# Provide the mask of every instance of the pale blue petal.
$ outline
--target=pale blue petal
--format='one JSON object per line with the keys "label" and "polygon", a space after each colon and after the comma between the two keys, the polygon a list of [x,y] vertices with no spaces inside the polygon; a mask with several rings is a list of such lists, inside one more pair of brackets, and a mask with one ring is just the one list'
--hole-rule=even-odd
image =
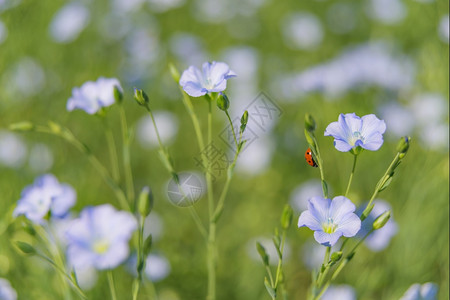
{"label": "pale blue petal", "polygon": [[215,88],[208,90],[211,92],[220,92],[225,90],[227,85],[227,82],[224,78],[221,83],[214,87]]}
{"label": "pale blue petal", "polygon": [[343,217],[343,218],[338,225],[337,231],[341,232],[345,237],[352,237],[356,235],[360,229],[361,227],[361,221],[359,217],[355,214],[354,213],[350,213]]}
{"label": "pale blue petal", "polygon": [[339,122],[331,122],[327,127],[325,131],[324,136],[332,136],[337,139],[341,139],[344,140],[346,139],[346,135],[343,130]]}
{"label": "pale blue petal", "polygon": [[309,210],[303,212],[302,213],[299,218],[298,223],[298,228],[306,226],[307,227],[314,231],[319,230],[323,229],[322,228],[320,221],[315,217],[313,216]]}
{"label": "pale blue petal", "polygon": [[361,132],[362,128],[362,121],[360,117],[356,116],[356,114],[354,113],[348,113],[350,114],[345,114],[344,118],[350,133],[352,134],[356,132]]}
{"label": "pale blue petal", "polygon": [[354,204],[347,198],[343,196],[337,196],[331,201],[330,210],[330,216],[334,221],[335,222],[339,224],[342,219],[347,215],[354,212],[356,208]]}
{"label": "pale blue petal", "polygon": [[437,285],[433,283],[429,282],[424,284],[423,284],[421,288],[421,293],[420,291],[423,300],[435,300],[437,295],[438,289]]}
{"label": "pale blue petal", "polygon": [[193,97],[199,97],[205,95],[207,92],[207,90],[202,87],[199,83],[195,82],[188,82],[183,86],[183,90],[189,95]]}
{"label": "pale blue petal", "polygon": [[379,120],[374,114],[370,114],[362,117],[362,125],[361,134],[364,136],[368,136],[375,132],[378,132],[382,134],[384,133],[386,129],[386,125],[384,121],[383,120]]}
{"label": "pale blue petal", "polygon": [[354,146],[351,145],[346,141],[335,139],[334,144],[335,148],[339,151],[343,152],[347,152],[351,150]]}
{"label": "pale blue petal", "polygon": [[197,75],[202,73],[196,68],[197,67],[191,66],[189,68],[182,73],[179,83],[182,87],[189,82],[195,82],[199,84],[201,83],[201,78],[197,77],[199,76]]}
{"label": "pale blue petal", "polygon": [[111,245],[107,252],[102,255],[99,255],[95,263],[95,267],[100,270],[109,269],[113,269],[118,266],[125,261],[128,256],[129,252],[129,248],[127,243],[122,242]]}
{"label": "pale blue petal", "polygon": [[337,231],[331,234],[328,234],[322,231],[315,231],[314,233],[314,237],[317,242],[325,246],[333,246],[339,239],[342,235],[342,233]]}
{"label": "pale blue petal", "polygon": [[420,289],[420,284],[413,284],[405,293],[399,300],[421,300]]}
{"label": "pale blue petal", "polygon": [[381,133],[376,132],[374,133],[365,139],[365,142],[360,146],[363,148],[371,151],[375,151],[379,149],[382,145],[384,141]]}
{"label": "pale blue petal", "polygon": [[308,209],[315,218],[321,223],[327,221],[327,220],[329,216],[329,208],[331,203],[331,199],[325,199],[321,197],[317,196],[313,197],[308,200]]}
{"label": "pale blue petal", "polygon": [[213,85],[216,86],[222,83],[225,79],[226,75],[228,75],[229,71],[229,66],[226,64],[222,62],[213,62],[210,69],[210,73],[208,77]]}

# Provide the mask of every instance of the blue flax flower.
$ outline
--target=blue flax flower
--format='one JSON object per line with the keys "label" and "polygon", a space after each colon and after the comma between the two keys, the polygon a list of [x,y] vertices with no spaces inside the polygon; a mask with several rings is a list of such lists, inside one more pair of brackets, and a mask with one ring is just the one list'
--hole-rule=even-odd
{"label": "blue flax flower", "polygon": [[377,118],[374,114],[366,115],[361,118],[354,113],[347,114],[340,114],[338,121],[329,124],[325,131],[325,136],[334,136],[334,144],[336,149],[342,152],[347,152],[354,148],[359,147],[369,150],[374,151],[378,150],[383,143],[383,134],[386,129],[386,125],[384,121]]}
{"label": "blue flax flower", "polygon": [[115,103],[114,91],[114,87],[117,87],[121,92],[122,89],[119,81],[115,78],[106,78],[100,77],[96,82],[90,81],[85,82],[81,87],[77,87],[73,88],[72,93],[72,97],[68,99],[67,106],[67,110],[71,111],[75,109],[81,109],[90,114],[94,114],[98,112],[102,107],[106,107],[111,105]]}
{"label": "blue flax flower", "polygon": [[65,216],[71,207],[75,204],[76,198],[75,190],[69,184],[60,184],[56,178],[56,177],[50,174],[46,174],[37,178],[32,185],[28,186],[22,191],[20,200],[18,202],[17,206],[13,212],[13,216],[24,215],[30,220],[35,223],[42,224],[49,211],[52,216],[60,218]]}
{"label": "blue flax flower", "polygon": [[80,214],[79,218],[74,220],[66,232],[67,244],[67,254],[69,262],[77,269],[85,269],[91,267],[99,270],[108,269],[112,269],[116,267],[127,259],[129,252],[129,248],[128,243],[137,227],[137,221],[131,213],[123,211],[117,211],[112,205],[107,204],[98,206],[85,208]]}
{"label": "blue flax flower", "polygon": [[314,231],[314,237],[317,242],[325,246],[333,246],[341,236],[350,237],[355,236],[360,229],[361,225],[361,222],[358,216],[354,213],[355,209],[355,205],[350,200],[343,196],[338,196],[331,200],[317,196],[309,199],[308,202],[308,209],[301,214],[298,221],[298,227],[307,227]]}
{"label": "blue flax flower", "polygon": [[207,62],[203,63],[201,71],[196,66],[191,66],[183,72],[179,82],[180,85],[186,93],[193,97],[199,97],[211,92],[220,92],[226,90],[227,79],[237,76],[234,72],[230,70],[229,66],[222,62],[217,62],[213,61],[212,63]]}
{"label": "blue flax flower", "polygon": [[400,300],[436,300],[437,298],[437,294],[438,288],[436,284],[429,282],[422,285],[421,285],[417,283],[412,285],[405,293]]}

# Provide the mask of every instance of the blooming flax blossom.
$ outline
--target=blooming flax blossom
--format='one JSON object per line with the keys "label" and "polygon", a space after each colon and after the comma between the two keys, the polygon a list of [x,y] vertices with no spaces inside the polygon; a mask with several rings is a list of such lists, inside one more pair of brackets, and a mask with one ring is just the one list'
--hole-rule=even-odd
{"label": "blooming flax blossom", "polygon": [[46,174],[37,178],[32,185],[26,187],[22,192],[21,197],[13,213],[13,216],[24,215],[33,222],[38,223],[42,223],[45,216],[50,212],[53,217],[64,217],[72,206],[75,204],[76,198],[75,190],[69,184],[60,184],[56,178],[56,177],[50,174]]}
{"label": "blooming flax blossom", "polygon": [[230,70],[229,66],[222,62],[217,62],[213,61],[212,63],[206,62],[202,64],[202,70],[200,70],[194,66],[191,66],[183,72],[179,82],[180,85],[186,93],[193,97],[199,97],[211,92],[220,92],[226,90],[227,79],[237,76],[234,72]]}
{"label": "blooming flax blossom", "polygon": [[437,294],[438,288],[436,284],[429,282],[422,285],[421,285],[417,283],[412,285],[405,293],[400,300],[436,300],[437,298]]}
{"label": "blooming flax blossom", "polygon": [[129,248],[128,243],[137,227],[137,221],[130,212],[118,211],[111,205],[106,204],[98,206],[85,208],[81,213],[79,218],[74,220],[66,232],[67,241],[68,245],[67,254],[69,262],[77,269],[83,269],[93,267],[99,270],[108,269],[113,269],[127,259],[129,252]]}
{"label": "blooming flax blossom", "polygon": [[122,92],[122,88],[119,81],[114,78],[106,78],[100,77],[96,82],[90,81],[84,83],[81,87],[77,87],[72,90],[72,97],[68,101],[66,106],[68,111],[71,111],[75,109],[81,109],[90,114],[94,114],[98,112],[102,107],[106,107],[111,105],[115,103],[114,91],[114,87],[117,87]]}
{"label": "blooming flax blossom", "polygon": [[314,231],[314,237],[317,242],[325,246],[333,246],[341,236],[350,237],[355,236],[360,229],[361,225],[361,222],[358,216],[354,213],[355,209],[355,205],[350,200],[343,196],[337,196],[332,200],[316,196],[309,199],[308,210],[305,211],[299,216],[298,227],[307,227]]}
{"label": "blooming flax blossom", "polygon": [[340,114],[338,121],[328,125],[325,131],[325,136],[330,136],[334,137],[334,144],[337,150],[343,152],[347,152],[357,147],[361,147],[368,150],[375,151],[379,149],[383,143],[383,134],[386,129],[386,125],[384,121],[377,118],[374,114],[366,115],[361,118],[354,113],[350,113],[348,114]]}

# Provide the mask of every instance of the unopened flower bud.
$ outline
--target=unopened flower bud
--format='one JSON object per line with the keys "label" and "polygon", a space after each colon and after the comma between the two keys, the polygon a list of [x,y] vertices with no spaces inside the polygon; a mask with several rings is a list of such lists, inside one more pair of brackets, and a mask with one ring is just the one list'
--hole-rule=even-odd
{"label": "unopened flower bud", "polygon": [[401,140],[398,142],[397,148],[397,151],[400,153],[406,153],[408,151],[411,139],[410,137],[406,136],[399,139]]}
{"label": "unopened flower bud", "polygon": [[169,63],[169,68],[171,75],[174,80],[174,81],[178,83],[180,79],[180,74],[178,70],[176,68],[172,63]]}
{"label": "unopened flower bud", "polygon": [[343,252],[342,251],[338,251],[333,253],[332,252],[330,259],[331,257],[331,261],[333,262],[336,262],[340,260],[343,254]]}
{"label": "unopened flower bud", "polygon": [[372,226],[374,230],[377,230],[383,227],[387,222],[390,218],[390,211],[385,211],[385,212],[376,218]]}
{"label": "unopened flower bud", "polygon": [[137,102],[139,105],[143,106],[147,106],[149,102],[149,99],[147,95],[144,91],[140,89],[134,88],[134,98]]}
{"label": "unopened flower bud", "polygon": [[248,111],[246,110],[242,116],[240,121],[241,123],[240,129],[242,133],[243,132],[244,132],[248,122]]}
{"label": "unopened flower bud", "polygon": [[144,252],[144,256],[147,256],[150,252],[152,244],[152,235],[149,235],[146,239],[144,243],[144,248],[143,246]]}
{"label": "unopened flower bud", "polygon": [[149,187],[147,186],[142,189],[142,190],[139,196],[138,201],[138,211],[141,215],[143,218],[147,217],[150,213],[153,207],[153,195]]}
{"label": "unopened flower bud", "polygon": [[120,87],[116,85],[114,87],[114,96],[116,103],[122,103],[123,97],[123,93]]}
{"label": "unopened flower bud", "polygon": [[20,241],[16,241],[16,245],[23,253],[27,254],[32,255],[36,253],[36,249],[31,245],[25,242]]}
{"label": "unopened flower bud", "polygon": [[216,103],[218,108],[224,111],[227,111],[230,105],[229,99],[228,98],[225,94],[221,92],[218,97]]}
{"label": "unopened flower bud", "polygon": [[314,132],[316,128],[316,123],[313,117],[308,112],[305,116],[305,129],[310,132]]}
{"label": "unopened flower bud", "polygon": [[28,131],[33,129],[34,127],[34,125],[30,122],[25,121],[23,122],[15,123],[10,125],[9,128],[10,130],[21,131]]}
{"label": "unopened flower bud", "polygon": [[285,205],[282,215],[281,220],[281,225],[284,230],[285,228],[285,230],[289,228],[292,222],[293,214],[293,210],[289,205]]}
{"label": "unopened flower bud", "polygon": [[258,242],[256,244],[257,250],[264,264],[264,265],[268,266],[269,264],[269,257],[266,252],[265,248]]}

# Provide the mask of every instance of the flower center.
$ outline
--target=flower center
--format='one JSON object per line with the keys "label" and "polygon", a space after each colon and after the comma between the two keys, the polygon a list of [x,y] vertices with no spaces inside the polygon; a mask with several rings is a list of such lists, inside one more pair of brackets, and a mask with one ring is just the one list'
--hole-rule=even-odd
{"label": "flower center", "polygon": [[109,249],[109,245],[108,241],[104,240],[99,240],[94,243],[93,248],[94,252],[96,252],[98,254],[103,254]]}
{"label": "flower center", "polygon": [[323,223],[322,226],[324,232],[328,234],[331,234],[335,232],[337,228],[337,224],[335,224],[332,218],[328,218],[326,223]]}
{"label": "flower center", "polygon": [[364,135],[363,137],[359,131],[354,131],[352,135],[351,140],[352,145],[355,145],[358,140],[359,140],[364,143]]}

